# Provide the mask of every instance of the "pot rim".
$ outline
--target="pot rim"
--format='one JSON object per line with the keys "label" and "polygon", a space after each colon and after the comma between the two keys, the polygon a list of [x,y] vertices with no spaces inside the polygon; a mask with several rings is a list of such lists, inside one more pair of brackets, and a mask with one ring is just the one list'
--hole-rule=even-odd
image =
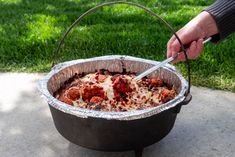
{"label": "pot rim", "polygon": [[74,115],[81,118],[88,118],[88,117],[108,119],[117,120],[132,120],[144,118],[154,115],[169,109],[176,106],[177,105],[185,99],[185,95],[188,89],[188,84],[186,80],[184,78],[174,66],[169,64],[164,65],[162,68],[167,70],[173,73],[180,79],[181,83],[181,89],[177,96],[173,99],[168,102],[155,107],[139,110],[123,112],[108,112],[92,110],[79,108],[77,107],[68,105],[60,101],[51,95],[48,89],[48,83],[51,78],[60,71],[73,65],[82,63],[100,60],[126,60],[142,62],[154,65],[159,63],[160,62],[146,59],[123,55],[109,55],[107,56],[93,57],[93,58],[73,60],[72,61],[68,61],[55,65],[49,73],[42,79],[38,82],[38,88],[41,93],[46,99],[49,105],[63,112]]}

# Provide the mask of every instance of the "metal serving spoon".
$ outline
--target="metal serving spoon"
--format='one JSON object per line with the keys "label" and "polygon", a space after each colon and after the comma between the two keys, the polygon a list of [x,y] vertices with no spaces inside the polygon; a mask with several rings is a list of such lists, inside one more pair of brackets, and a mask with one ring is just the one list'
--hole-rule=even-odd
{"label": "metal serving spoon", "polygon": [[[168,63],[172,62],[179,54],[179,52],[177,55],[169,58],[165,60],[154,66],[142,73],[135,77],[133,80],[138,81],[142,79],[144,77],[148,75],[159,68]],[[204,44],[211,40],[211,37],[208,38],[203,41],[203,45]]]}

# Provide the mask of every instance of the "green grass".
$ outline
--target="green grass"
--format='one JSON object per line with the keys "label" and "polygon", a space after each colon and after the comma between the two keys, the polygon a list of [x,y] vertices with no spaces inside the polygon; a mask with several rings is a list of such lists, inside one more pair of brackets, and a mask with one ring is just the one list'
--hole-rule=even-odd
{"label": "green grass", "polygon": [[[51,0],[0,0],[0,71],[49,72],[53,59],[53,53],[62,35],[70,25],[78,16],[92,7],[106,1],[100,0],[59,0],[55,1]],[[156,60],[163,60],[165,57],[166,44],[172,33],[160,22],[137,8],[124,5],[116,5],[102,8],[94,14],[90,15],[83,20],[80,25],[75,28],[68,37],[58,56],[58,62],[82,58],[113,54],[124,54]],[[225,40],[218,45],[207,44],[203,54],[197,61],[191,61],[192,69],[192,84],[214,88],[235,91],[235,36],[230,36],[230,38]],[[133,2],[139,3],[151,9],[157,13],[172,25],[176,30],[184,25],[207,6],[211,4],[214,0],[130,0]],[[175,66],[186,76],[186,65],[182,63]]]}

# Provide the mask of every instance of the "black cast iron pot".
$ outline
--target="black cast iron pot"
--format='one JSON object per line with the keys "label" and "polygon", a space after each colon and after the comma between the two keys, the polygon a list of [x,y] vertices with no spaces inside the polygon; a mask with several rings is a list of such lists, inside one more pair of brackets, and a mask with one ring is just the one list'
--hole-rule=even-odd
{"label": "black cast iron pot", "polygon": [[166,136],[174,126],[176,117],[182,106],[190,102],[191,96],[188,92],[188,85],[181,75],[176,71],[172,65],[167,65],[161,68],[152,75],[157,75],[169,85],[174,85],[178,94],[175,99],[159,106],[142,110],[125,112],[106,112],[83,109],[65,104],[53,97],[53,93],[67,80],[77,73],[88,72],[93,72],[99,69],[106,69],[112,72],[120,72],[124,69],[131,72],[141,72],[160,62],[153,61],[127,56],[104,56],[89,59],[66,62],[57,65],[40,83],[40,90],[47,98],[55,126],[62,136],[74,143],[81,146],[97,150],[110,151],[115,151],[136,150],[136,156],[140,156],[142,148],[143,148],[157,142]]}
{"label": "black cast iron pot", "polygon": [[[50,110],[56,127],[61,135],[70,141],[78,145],[96,150],[111,151],[138,150],[136,152],[136,156],[141,156],[141,149],[159,141],[167,135],[173,127],[175,122],[176,117],[180,110],[182,105],[188,104],[191,100],[190,89],[190,67],[188,61],[186,62],[188,67],[188,84],[178,71],[171,65],[166,65],[154,73],[169,84],[173,85],[177,88],[179,95],[173,100],[161,106],[161,108],[156,108],[133,112],[123,113],[98,113],[101,111],[91,111],[84,109],[79,109],[75,107],[67,105],[59,101],[52,96],[53,94],[64,82],[77,73],[88,72],[93,72],[98,69],[106,69],[113,72],[120,72],[124,69],[131,72],[140,73],[158,63],[158,62],[127,56],[105,56],[81,61],[77,60],[58,64],[52,70],[44,79],[40,81],[39,86],[40,91],[45,95],[49,103]],[[167,23],[156,14],[148,9],[138,4],[127,2],[108,2],[95,7],[82,14],[70,27],[61,40],[55,54],[56,57],[60,48],[65,38],[74,26],[80,22],[83,17],[96,10],[104,6],[115,4],[127,4],[144,9],[148,13],[158,18],[169,27],[179,41],[186,58],[187,60],[187,56],[184,47],[176,34],[169,24]]]}
{"label": "black cast iron pot", "polygon": [[145,147],[155,143],[159,141],[167,135],[173,127],[175,122],[176,117],[180,110],[182,104],[187,104],[191,99],[187,99],[173,108],[166,110],[158,114],[148,117],[140,119],[132,120],[110,120],[99,118],[90,117],[86,118],[81,118],[74,115],[68,114],[53,107],[49,105],[54,122],[55,125],[60,134],[70,141],[78,145],[88,148],[97,150],[110,151],[140,150]]}

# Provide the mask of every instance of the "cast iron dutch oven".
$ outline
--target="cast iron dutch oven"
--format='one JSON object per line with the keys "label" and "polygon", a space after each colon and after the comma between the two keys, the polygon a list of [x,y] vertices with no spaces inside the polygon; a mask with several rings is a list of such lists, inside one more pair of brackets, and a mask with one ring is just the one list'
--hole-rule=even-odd
{"label": "cast iron dutch oven", "polygon": [[[39,88],[42,93],[47,99],[54,122],[56,128],[61,135],[73,143],[91,149],[107,151],[115,151],[136,150],[136,156],[141,156],[141,150],[145,147],[157,142],[166,136],[174,126],[176,117],[180,110],[182,105],[188,104],[191,100],[190,89],[190,67],[188,61],[186,62],[188,67],[188,83],[172,65],[166,65],[156,72],[162,79],[170,84],[177,84],[176,86],[179,94],[176,98],[158,108],[154,108],[137,111],[121,113],[107,113],[99,111],[91,111],[86,109],[82,109],[67,105],[59,101],[53,97],[53,94],[62,84],[76,73],[85,72],[92,72],[101,68],[113,71],[122,71],[123,69],[139,73],[158,63],[159,62],[127,56],[105,56],[95,58],[71,61],[58,64],[52,68],[52,70],[44,79],[39,82]],[[56,51],[57,54],[65,38],[75,25],[79,23],[83,17],[91,13],[104,6],[116,4],[128,4],[142,9],[151,15],[159,19],[170,28],[181,44],[186,58],[187,56],[183,45],[171,26],[158,16],[157,14],[141,5],[129,2],[108,2],[97,6],[89,10],[80,16],[69,28],[62,38]]]}

